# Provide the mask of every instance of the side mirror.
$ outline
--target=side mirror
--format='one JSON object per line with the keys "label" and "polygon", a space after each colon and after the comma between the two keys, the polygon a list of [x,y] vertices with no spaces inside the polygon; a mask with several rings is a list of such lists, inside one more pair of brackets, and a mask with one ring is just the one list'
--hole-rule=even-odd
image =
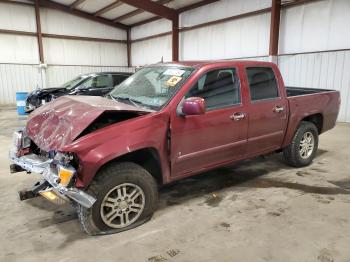
{"label": "side mirror", "polygon": [[205,113],[206,112],[205,101],[203,98],[197,97],[192,97],[185,99],[185,100],[182,106],[182,114],[185,115],[201,115]]}

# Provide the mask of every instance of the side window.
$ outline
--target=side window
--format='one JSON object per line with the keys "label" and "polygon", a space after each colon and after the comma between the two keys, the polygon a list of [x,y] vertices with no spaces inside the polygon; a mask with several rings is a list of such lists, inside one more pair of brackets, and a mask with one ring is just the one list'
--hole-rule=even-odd
{"label": "side window", "polygon": [[246,69],[249,85],[251,101],[257,101],[261,100],[278,98],[279,96],[278,88],[276,79],[272,68],[266,67],[252,67]]}
{"label": "side window", "polygon": [[120,75],[114,74],[113,76],[112,74],[113,80],[113,86],[117,86],[118,85],[122,82],[127,78],[129,77],[126,75]]}
{"label": "side window", "polygon": [[200,97],[205,99],[206,106],[207,110],[210,110],[222,108],[232,105],[238,104],[241,102],[240,95],[240,87],[239,80],[236,74],[236,69],[223,69],[211,71],[202,76],[186,95],[185,98],[194,97]]}
{"label": "side window", "polygon": [[112,83],[112,79],[111,75],[100,75],[93,77],[86,82],[85,85],[86,86],[90,88],[104,88],[111,87],[113,82]]}

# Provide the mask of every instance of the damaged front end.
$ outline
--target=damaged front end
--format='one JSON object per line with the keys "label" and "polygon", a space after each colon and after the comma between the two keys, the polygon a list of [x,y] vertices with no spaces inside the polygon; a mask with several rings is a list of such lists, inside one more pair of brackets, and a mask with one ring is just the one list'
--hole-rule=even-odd
{"label": "damaged front end", "polygon": [[[13,138],[13,147],[10,151],[10,160],[14,163],[9,167],[12,173],[23,171],[30,173],[37,173],[41,175],[47,183],[39,183],[31,192],[22,194],[22,199],[37,195],[41,195],[54,202],[62,199],[76,202],[85,207],[90,208],[96,200],[96,199],[77,187],[77,185],[84,187],[88,185],[78,183],[86,174],[89,170],[84,166],[83,152],[79,152],[81,148],[74,146],[70,150],[65,148],[70,146],[81,138],[106,127],[134,118],[150,113],[153,111],[118,102],[106,98],[100,97],[63,96],[37,109],[29,115],[26,127],[14,133]],[[82,141],[81,145],[89,144],[91,141]]]}
{"label": "damaged front end", "polygon": [[44,181],[36,184],[31,191],[20,191],[20,199],[22,200],[41,195],[53,202],[58,203],[63,201],[73,201],[85,207],[90,208],[96,200],[94,197],[73,186],[76,175],[76,169],[72,163],[74,159],[74,156],[67,153],[55,152],[45,153],[36,148],[33,142],[27,135],[25,128],[14,133],[13,138],[13,146],[9,154],[10,159],[14,164],[10,165],[11,173],[23,171],[30,173],[35,173],[39,174],[43,177]]}

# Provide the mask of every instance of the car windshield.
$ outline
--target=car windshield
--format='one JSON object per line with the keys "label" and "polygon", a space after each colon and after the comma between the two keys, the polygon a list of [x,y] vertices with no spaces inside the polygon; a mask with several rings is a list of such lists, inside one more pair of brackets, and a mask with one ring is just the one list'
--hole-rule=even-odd
{"label": "car windshield", "polygon": [[136,106],[150,108],[156,110],[160,110],[165,105],[166,105],[182,84],[189,76],[192,72],[194,68],[182,67],[155,66],[153,67],[146,67],[141,69],[113,89],[113,91],[109,94],[112,99],[132,104]]}
{"label": "car windshield", "polygon": [[83,76],[78,76],[78,77],[71,80],[60,86],[66,88],[67,90],[71,90],[73,88],[78,84],[83,81],[89,76],[86,75],[81,75]]}

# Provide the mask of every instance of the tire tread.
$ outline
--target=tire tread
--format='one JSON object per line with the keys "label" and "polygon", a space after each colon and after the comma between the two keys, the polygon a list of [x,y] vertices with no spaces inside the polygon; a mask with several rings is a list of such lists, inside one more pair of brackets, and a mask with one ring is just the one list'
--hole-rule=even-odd
{"label": "tire tread", "polygon": [[[284,157],[287,163],[292,166],[295,167],[301,167],[309,165],[314,157],[317,150],[318,144],[318,132],[317,128],[313,123],[306,121],[301,121],[301,122],[294,136],[293,137],[291,144],[284,148],[283,151]],[[301,135],[307,131],[308,130],[313,131],[314,135],[315,135],[314,140],[315,140],[314,151],[310,157],[307,161],[301,160],[299,156],[299,140]]]}
{"label": "tire tread", "polygon": [[87,193],[91,195],[96,197],[106,184],[107,184],[117,176],[122,180],[132,176],[136,179],[141,179],[145,181],[152,189],[153,196],[151,196],[151,204],[149,209],[143,211],[147,216],[143,220],[130,225],[124,229],[117,230],[111,229],[110,232],[99,229],[93,220],[92,212],[92,208],[86,208],[80,205],[78,205],[77,211],[79,220],[82,228],[87,234],[92,235],[105,234],[118,232],[130,229],[139,225],[143,223],[148,220],[152,215],[156,207],[158,198],[158,194],[156,181],[152,175],[139,165],[131,162],[120,162],[118,163],[113,163],[107,166],[100,171],[99,172],[94,179],[87,190]]}

